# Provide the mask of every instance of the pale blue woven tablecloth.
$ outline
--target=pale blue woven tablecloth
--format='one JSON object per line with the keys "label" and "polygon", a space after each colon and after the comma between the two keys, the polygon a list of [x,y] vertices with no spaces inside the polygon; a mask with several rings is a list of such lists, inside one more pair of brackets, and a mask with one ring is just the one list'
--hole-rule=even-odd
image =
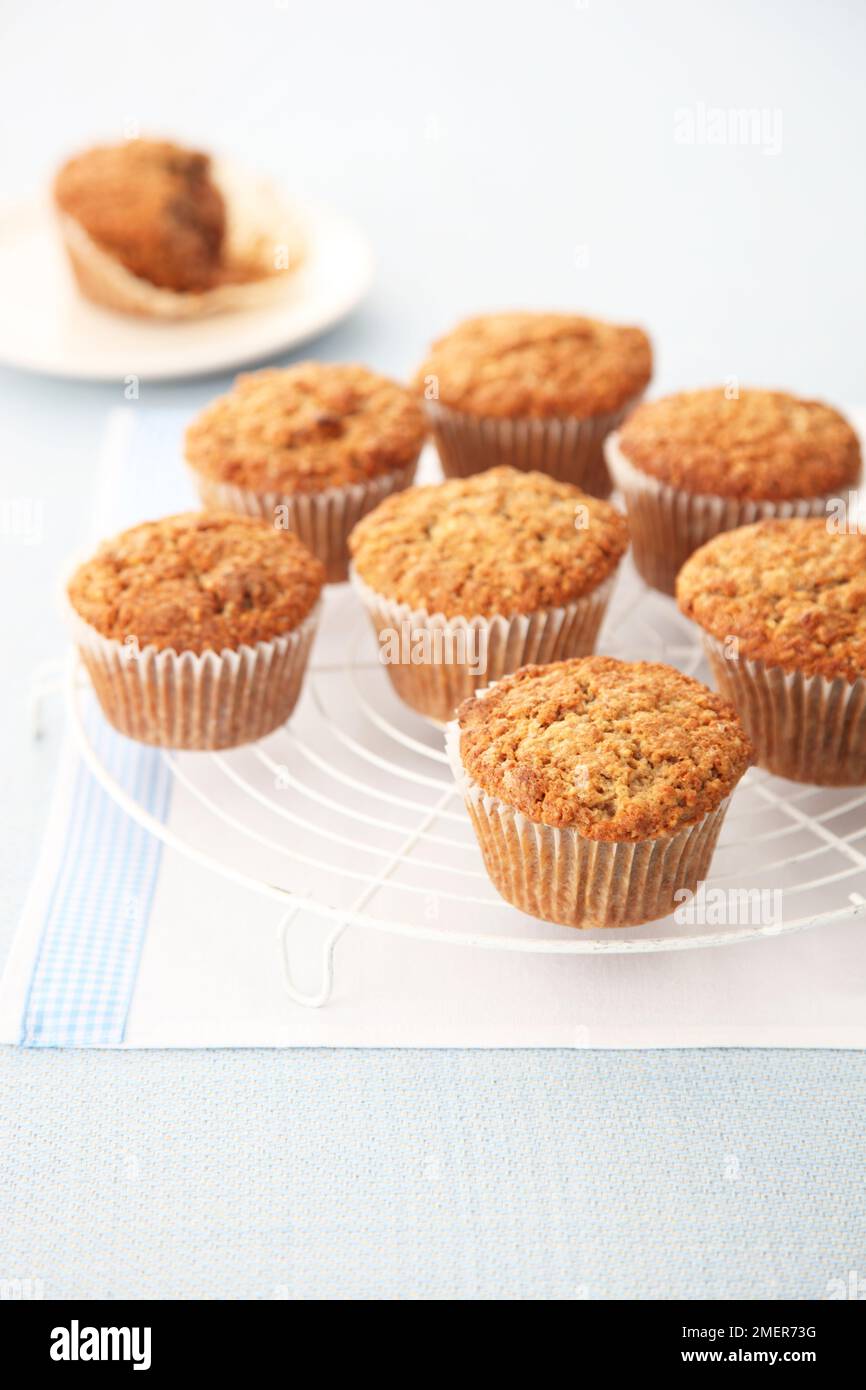
{"label": "pale blue woven tablecloth", "polygon": [[249,1051],[154,1054],[6,1052],[0,1073],[3,1111],[13,1122],[0,1154],[4,1277],[43,1279],[45,1296],[467,1298],[826,1297],[833,1281],[866,1274],[862,1192],[866,1155],[862,1110],[866,1058],[844,1053],[710,1051],[671,1053]]}

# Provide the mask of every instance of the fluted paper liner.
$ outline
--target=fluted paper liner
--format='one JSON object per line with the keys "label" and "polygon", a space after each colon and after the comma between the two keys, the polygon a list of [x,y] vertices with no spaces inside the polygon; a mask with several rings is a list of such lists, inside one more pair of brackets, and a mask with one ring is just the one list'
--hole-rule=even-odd
{"label": "fluted paper liner", "polygon": [[281,528],[293,532],[325,565],[327,582],[341,582],[347,578],[349,564],[348,537],[355,525],[389,495],[407,488],[413,481],[417,466],[417,459],[404,468],[392,471],[362,483],[310,493],[287,494],[276,491],[257,491],[212,479],[188,464],[189,473],[205,508],[226,510],[275,522],[278,509],[285,509],[285,517],[279,519]]}
{"label": "fluted paper liner", "polygon": [[613,433],[604,445],[609,470],[625,501],[635,565],[645,582],[662,592],[674,595],[677,573],[692,553],[716,535],[766,518],[780,518],[825,516],[830,494],[813,498],[757,501],[690,493],[665,483],[635,467],[627,460],[618,445],[618,435]]}
{"label": "fluted paper liner", "polygon": [[787,671],[760,661],[726,655],[726,644],[702,632],[703,643],[719,691],[732,702],[756,749],[759,764],[778,776],[822,786],[866,785],[866,678],[850,681]]}
{"label": "fluted paper liner", "polygon": [[[273,185],[223,161],[213,161],[212,178],[223,194],[227,216],[225,260],[237,279],[204,291],[177,291],[156,285],[126,268],[121,261],[98,245],[78,221],[58,208],[58,227],[73,273],[84,296],[101,305],[136,316],[169,320],[189,320],[223,312],[259,308],[269,303],[283,290],[304,257],[304,236],[298,219],[282,200]],[[275,268],[278,252],[287,261],[286,267]]]}
{"label": "fluted paper liner", "polygon": [[544,664],[592,653],[616,577],[611,575],[591,593],[562,606],[552,607],[527,615],[456,618],[395,602],[366,585],[353,566],[349,575],[379,637],[383,632],[406,634],[435,650],[436,645],[456,652],[483,653],[483,661],[383,662],[396,693],[412,708],[437,724],[445,725],[462,701],[478,689],[530,663]]}
{"label": "fluted paper liner", "polygon": [[446,747],[451,767],[468,810],[492,884],[507,902],[524,912],[554,924],[582,928],[609,928],[633,926],[669,915],[679,906],[675,894],[683,888],[695,892],[700,881],[706,880],[730,797],[701,819],[673,835],[639,842],[612,842],[591,840],[572,827],[558,828],[534,822],[497,797],[484,792],[465,770],[460,753],[460,727],[455,719],[446,726]]}
{"label": "fluted paper liner", "polygon": [[557,417],[545,419],[488,417],[455,410],[435,400],[424,400],[444,473],[448,477],[465,477],[502,464],[524,471],[540,471],[556,479],[576,485],[595,497],[607,498],[613,489],[604,458],[604,440],[622,421],[640,398],[635,397],[619,410],[587,418]]}
{"label": "fluted paper liner", "polygon": [[67,605],[73,636],[106,719],[121,733],[143,743],[188,750],[214,750],[228,748],[263,738],[286,721],[297,703],[320,612],[320,604],[293,631],[265,642],[198,654],[189,651],[159,650],[151,645],[140,649],[103,636]]}

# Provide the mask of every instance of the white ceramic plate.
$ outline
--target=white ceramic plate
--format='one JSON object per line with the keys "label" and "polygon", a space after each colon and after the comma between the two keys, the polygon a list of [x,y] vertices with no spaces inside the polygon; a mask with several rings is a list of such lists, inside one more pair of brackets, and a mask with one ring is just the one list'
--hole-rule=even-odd
{"label": "white ceramic plate", "polygon": [[291,348],[325,331],[349,313],[367,292],[372,278],[372,254],[366,238],[355,226],[321,205],[293,204],[307,243],[307,258],[277,298],[263,307],[186,322],[149,321],[121,315],[91,304],[79,294],[67,265],[49,204],[35,201],[0,212],[0,364],[80,380],[118,381],[133,374],[143,380],[174,379],[227,370]]}

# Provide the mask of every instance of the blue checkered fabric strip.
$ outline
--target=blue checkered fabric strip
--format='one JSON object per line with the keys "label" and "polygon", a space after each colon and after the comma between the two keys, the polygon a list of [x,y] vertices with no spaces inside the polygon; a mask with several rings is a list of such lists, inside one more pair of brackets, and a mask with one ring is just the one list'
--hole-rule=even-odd
{"label": "blue checkered fabric strip", "polygon": [[[122,1042],[159,866],[161,843],[123,812],[82,763],[76,774],[70,817],[27,999],[20,1042],[28,1046],[109,1046]],[[123,788],[158,819],[165,821],[170,803],[171,778],[160,750],[145,748],[115,733],[94,708],[87,717],[88,733],[102,761]]]}

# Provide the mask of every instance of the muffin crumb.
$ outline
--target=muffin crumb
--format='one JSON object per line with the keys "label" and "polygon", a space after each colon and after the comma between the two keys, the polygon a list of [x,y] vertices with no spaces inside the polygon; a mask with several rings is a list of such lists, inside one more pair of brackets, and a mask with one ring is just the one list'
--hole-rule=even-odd
{"label": "muffin crumb", "polygon": [[263,492],[308,493],[360,483],[409,467],[417,459],[427,431],[422,409],[407,389],[358,365],[304,362],[285,369],[268,369],[239,375],[232,390],[209,405],[186,430],[186,459],[192,468],[209,479]]}
{"label": "muffin crumb", "polygon": [[677,598],[682,611],[719,642],[736,639],[736,656],[812,676],[840,677],[852,682],[866,675],[866,534],[829,532],[827,520],[822,518],[769,519],[718,535],[691,556],[677,576]]}
{"label": "muffin crumb", "polygon": [[68,597],[78,615],[104,637],[125,643],[134,638],[139,648],[196,652],[226,650],[271,640],[294,629],[312,612],[324,582],[324,568],[291,532],[277,530],[265,521],[218,513],[186,513],[140,524],[103,543],[92,558],[78,567],[68,584]]}
{"label": "muffin crumb", "polygon": [[754,759],[753,749],[732,705],[697,681],[666,665],[644,662],[627,663],[603,656],[590,656],[544,666],[527,666],[459,706],[460,758],[468,776],[487,794],[497,797],[533,821],[556,828],[570,827],[592,840],[636,842],[669,836],[701,819],[724,801]]}
{"label": "muffin crumb", "polygon": [[621,452],[631,465],[671,486],[696,494],[755,500],[781,500],[816,497],[856,484],[861,471],[860,443],[852,427],[838,411],[820,402],[800,399],[780,391],[744,389],[732,398],[722,387],[679,393],[638,406],[624,422],[616,441]]}
{"label": "muffin crumb", "polygon": [[629,543],[626,520],[613,507],[547,475],[501,466],[467,478],[411,489],[388,498],[356,526],[349,541],[357,576],[372,589],[396,602],[447,617],[526,614],[562,604],[591,592],[614,572]]}
{"label": "muffin crumb", "polygon": [[414,380],[415,388],[423,395],[434,380],[439,401],[452,409],[482,416],[535,418],[568,417],[583,419],[617,410],[644,390],[651,376],[652,356],[650,341],[641,329],[610,324],[582,316],[551,313],[512,312],[477,316],[467,320],[435,342]]}
{"label": "muffin crumb", "polygon": [[96,244],[118,260],[128,271],[158,287],[180,292],[201,292],[212,288],[221,281],[221,259],[226,229],[224,198],[212,180],[210,160],[206,154],[182,148],[170,142],[137,139],[118,145],[93,148],[67,161],[55,177],[54,196],[60,210],[80,224]]}

